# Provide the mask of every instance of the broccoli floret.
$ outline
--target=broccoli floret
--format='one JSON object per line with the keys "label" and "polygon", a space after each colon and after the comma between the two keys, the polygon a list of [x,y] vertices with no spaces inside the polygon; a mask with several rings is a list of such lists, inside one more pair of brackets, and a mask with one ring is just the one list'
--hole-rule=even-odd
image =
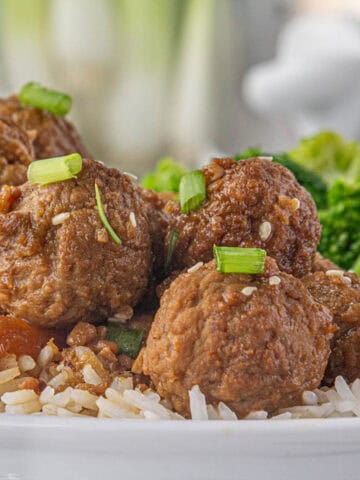
{"label": "broccoli floret", "polygon": [[330,259],[344,269],[353,269],[359,272],[360,263],[359,259],[360,255],[360,181],[349,183],[342,179],[337,179],[328,192],[328,201],[329,205],[328,209],[319,212],[319,216],[322,226],[322,235],[319,250],[325,257]]}
{"label": "broccoli floret", "polygon": [[275,155],[273,161],[277,162],[281,164],[285,167],[289,169],[294,175],[299,183],[311,194],[316,204],[318,209],[322,209],[326,208],[327,204],[327,186],[320,176],[314,172],[299,164],[290,159],[287,154],[281,154],[279,155]]}
{"label": "broccoli floret", "polygon": [[311,137],[304,138],[297,147],[288,153],[291,158],[299,164],[309,168],[319,174],[330,186],[334,180],[340,177],[351,181],[360,174],[360,146],[355,142],[348,142],[340,135],[334,132],[328,131],[323,131]]}
{"label": "broccoli floret", "polygon": [[235,155],[234,156],[234,160],[238,161],[254,157],[261,156],[266,156],[266,154],[262,153],[262,149],[259,147],[250,147],[248,148],[242,152]]}
{"label": "broccoli floret", "polygon": [[262,152],[260,148],[254,147],[256,148],[250,148],[235,156],[235,160],[240,160],[257,156],[273,156],[273,161],[281,164],[292,172],[298,181],[312,196],[316,204],[318,209],[324,209],[327,205],[327,186],[326,184],[319,175],[292,160],[286,153],[272,154]]}
{"label": "broccoli floret", "polygon": [[146,189],[153,190],[159,192],[173,192],[177,193],[179,190],[179,186],[182,176],[188,172],[187,168],[179,162],[176,162],[169,157],[165,157],[158,161],[154,170],[144,175],[141,181],[141,185]]}

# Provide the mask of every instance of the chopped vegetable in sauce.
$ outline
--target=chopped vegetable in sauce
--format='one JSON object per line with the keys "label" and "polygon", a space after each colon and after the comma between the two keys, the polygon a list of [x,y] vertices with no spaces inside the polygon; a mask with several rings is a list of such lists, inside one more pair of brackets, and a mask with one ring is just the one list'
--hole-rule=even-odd
{"label": "chopped vegetable in sauce", "polygon": [[119,347],[119,353],[128,355],[132,358],[136,358],[139,351],[145,334],[145,330],[135,329],[131,329],[127,327],[120,325],[110,325],[107,327],[106,340],[112,341],[117,343]]}

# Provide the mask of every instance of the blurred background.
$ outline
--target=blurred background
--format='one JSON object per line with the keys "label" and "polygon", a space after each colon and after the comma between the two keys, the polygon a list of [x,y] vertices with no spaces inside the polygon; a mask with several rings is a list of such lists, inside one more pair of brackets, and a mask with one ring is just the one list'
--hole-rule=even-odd
{"label": "blurred background", "polygon": [[0,0],[0,94],[4,96],[16,91],[29,80],[35,80],[73,95],[74,105],[71,115],[89,147],[98,159],[137,173],[151,169],[158,158],[166,154],[190,164],[196,164],[215,154],[232,154],[249,146],[260,146],[269,151],[286,149],[295,145],[301,137],[328,128],[334,129],[350,140],[360,137],[360,0]]}

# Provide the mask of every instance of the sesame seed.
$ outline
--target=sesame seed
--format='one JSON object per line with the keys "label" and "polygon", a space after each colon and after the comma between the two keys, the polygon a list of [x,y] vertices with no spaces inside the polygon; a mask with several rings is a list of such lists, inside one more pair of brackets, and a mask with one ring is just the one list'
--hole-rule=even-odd
{"label": "sesame seed", "polygon": [[189,268],[188,268],[187,272],[190,273],[192,273],[196,271],[202,267],[204,263],[200,261],[201,262],[196,263],[196,264]]}
{"label": "sesame seed", "polygon": [[271,156],[259,156],[258,159],[263,160],[272,161],[273,159],[273,157]]}
{"label": "sesame seed", "polygon": [[352,283],[352,279],[350,277],[342,276],[342,278],[343,282],[349,285],[353,284]]}
{"label": "sesame seed", "polygon": [[277,285],[281,283],[281,278],[277,276],[271,276],[269,279],[269,284],[272,285]]}
{"label": "sesame seed", "polygon": [[52,225],[58,225],[63,223],[66,219],[70,217],[70,212],[64,212],[54,216],[52,219]]}
{"label": "sesame seed", "polygon": [[259,228],[259,234],[262,241],[266,241],[269,237],[271,235],[272,227],[271,223],[267,221],[266,221],[262,223]]}
{"label": "sesame seed", "polygon": [[138,177],[136,175],[129,172],[123,172],[124,175],[128,176],[131,180],[136,181],[138,180]]}
{"label": "sesame seed", "polygon": [[258,289],[256,288],[258,287],[251,287],[250,286],[243,288],[240,292],[247,296],[253,295],[251,294]]}
{"label": "sesame seed", "polygon": [[130,221],[133,227],[136,228],[137,224],[136,219],[134,212],[131,212],[129,216]]}
{"label": "sesame seed", "polygon": [[342,270],[340,270],[331,269],[326,271],[326,275],[330,276],[334,276],[341,277],[345,274],[344,273]]}

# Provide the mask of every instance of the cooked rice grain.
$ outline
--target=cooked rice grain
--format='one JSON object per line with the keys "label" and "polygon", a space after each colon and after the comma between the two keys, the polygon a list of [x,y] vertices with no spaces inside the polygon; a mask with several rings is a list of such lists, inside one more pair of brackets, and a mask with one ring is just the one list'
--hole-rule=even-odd
{"label": "cooked rice grain", "polygon": [[[21,356],[18,360],[12,355],[0,359],[0,366],[7,367],[0,372],[0,411],[12,414],[40,414],[62,416],[95,416],[101,418],[143,419],[152,421],[157,420],[185,420],[182,416],[171,410],[170,405],[151,389],[141,391],[134,386],[133,379],[129,374],[109,379],[104,395],[97,395],[88,390],[101,384],[105,389],[104,380],[96,370],[101,367],[95,354],[87,347],[75,347],[74,350],[78,358],[84,360],[82,371],[85,384],[75,389],[70,383],[74,377],[74,372],[62,363],[50,363],[58,353],[51,341],[41,351],[38,359],[42,367],[29,356]],[[360,417],[360,379],[355,380],[352,384],[348,385],[343,377],[338,376],[332,388],[325,387],[303,393],[303,404],[280,410],[270,420],[283,420],[301,418]],[[189,392],[191,419],[196,420],[236,420],[237,416],[227,405],[221,402],[217,405],[206,405],[206,399],[197,384]],[[40,394],[29,388],[21,389],[21,385],[31,384],[39,381],[22,373],[30,369],[37,372],[40,378],[48,378],[47,385]],[[263,420],[268,418],[267,411],[254,411],[247,416],[245,420]],[[97,369],[88,363],[84,363],[90,359]]]}

